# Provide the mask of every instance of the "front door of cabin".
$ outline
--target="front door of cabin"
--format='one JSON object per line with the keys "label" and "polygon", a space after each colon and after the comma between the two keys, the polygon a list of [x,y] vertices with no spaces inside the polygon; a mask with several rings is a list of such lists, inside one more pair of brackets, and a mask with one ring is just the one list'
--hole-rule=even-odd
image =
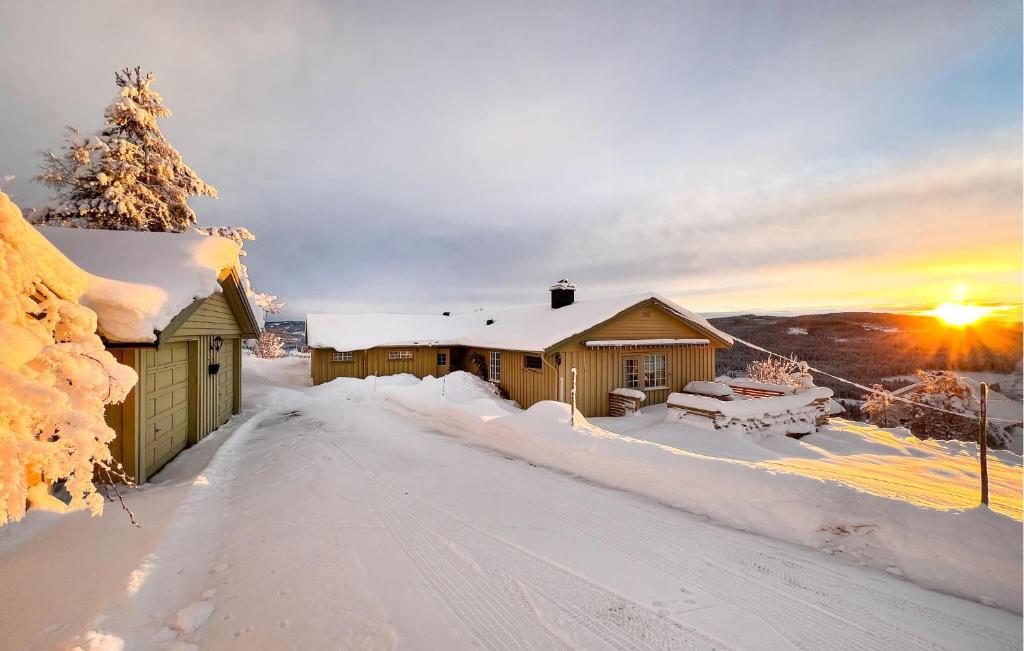
{"label": "front door of cabin", "polygon": [[451,366],[450,367],[451,359],[449,349],[438,349],[436,356],[436,372],[435,377],[443,377],[449,373]]}

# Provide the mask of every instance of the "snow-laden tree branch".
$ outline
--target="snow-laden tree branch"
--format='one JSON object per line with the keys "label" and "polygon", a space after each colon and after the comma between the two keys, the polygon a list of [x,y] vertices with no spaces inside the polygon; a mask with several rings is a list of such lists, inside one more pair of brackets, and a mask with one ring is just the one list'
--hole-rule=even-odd
{"label": "snow-laden tree branch", "polygon": [[[96,334],[96,313],[78,304],[87,276],[54,248],[23,219],[20,211],[5,194],[0,193],[0,525],[23,518],[28,506],[61,510],[90,509],[94,515],[102,512],[103,500],[93,481],[95,468],[121,476],[120,466],[113,461],[108,446],[115,433],[104,421],[104,405],[123,401],[138,379],[134,370],[115,361]],[[53,497],[53,487],[63,483],[66,502]]]}

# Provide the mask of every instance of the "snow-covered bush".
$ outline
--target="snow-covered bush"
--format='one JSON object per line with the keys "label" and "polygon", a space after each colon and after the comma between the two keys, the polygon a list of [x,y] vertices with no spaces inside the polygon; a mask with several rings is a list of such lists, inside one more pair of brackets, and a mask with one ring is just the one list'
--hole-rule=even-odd
{"label": "snow-covered bush", "polygon": [[[918,438],[927,439],[978,441],[980,410],[980,401],[963,377],[948,371],[931,371],[917,370],[916,374],[919,381],[912,391],[905,392],[901,397],[911,402],[898,401],[876,384],[874,392],[866,396],[864,408],[873,424],[885,427],[904,425]],[[993,447],[1004,448],[1010,443],[1010,437],[1000,423],[989,421],[987,425],[987,443]]]}
{"label": "snow-covered bush", "polygon": [[795,358],[786,359],[771,356],[763,360],[756,360],[747,365],[745,372],[748,378],[755,382],[766,384],[773,384],[785,386],[802,386],[801,382],[794,378],[794,374],[800,369],[800,365]]}
{"label": "snow-covered bush", "polygon": [[285,353],[283,341],[277,333],[270,330],[264,330],[256,342],[252,350],[254,356],[267,359],[283,357]]}
{"label": "snow-covered bush", "polygon": [[[27,506],[64,510],[89,508],[94,515],[102,512],[103,500],[93,483],[94,467],[119,475],[107,447],[115,433],[104,421],[104,405],[122,401],[138,379],[135,371],[115,361],[96,334],[96,313],[76,303],[86,284],[86,274],[65,258],[23,219],[20,211],[5,194],[0,193],[0,525],[23,518]],[[52,496],[52,487],[61,482],[71,499],[66,505]]]}
{"label": "snow-covered bush", "polygon": [[216,189],[202,181],[167,141],[156,120],[171,115],[160,95],[150,87],[156,76],[152,73],[143,75],[137,66],[114,74],[119,93],[105,111],[105,127],[92,135],[82,134],[76,129],[70,129],[61,154],[47,153],[39,180],[57,191],[57,198],[31,215],[32,221],[56,225],[117,230],[184,231],[196,222],[196,215],[186,201],[192,196],[217,196]]}

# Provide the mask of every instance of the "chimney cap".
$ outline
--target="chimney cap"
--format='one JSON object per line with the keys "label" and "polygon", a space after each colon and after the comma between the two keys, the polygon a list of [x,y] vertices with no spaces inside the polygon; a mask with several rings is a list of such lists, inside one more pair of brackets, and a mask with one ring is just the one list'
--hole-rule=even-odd
{"label": "chimney cap", "polygon": [[549,288],[549,290],[577,290],[575,283],[563,278]]}

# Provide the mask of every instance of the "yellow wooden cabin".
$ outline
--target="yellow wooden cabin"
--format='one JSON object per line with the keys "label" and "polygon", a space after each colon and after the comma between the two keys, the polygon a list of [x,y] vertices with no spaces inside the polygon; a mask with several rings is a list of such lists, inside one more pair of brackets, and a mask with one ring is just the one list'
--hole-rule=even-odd
{"label": "yellow wooden cabin", "polygon": [[257,337],[261,328],[255,310],[245,294],[239,272],[237,245],[227,239],[192,233],[151,233],[39,227],[44,236],[82,269],[100,277],[81,300],[98,314],[98,331],[108,349],[120,362],[135,369],[140,379],[123,404],[109,405],[105,418],[117,435],[111,446],[112,455],[138,484],[144,483],[182,450],[207,436],[240,410],[242,390],[241,361],[242,339]]}
{"label": "yellow wooden cabin", "polygon": [[643,391],[646,405],[664,402],[670,393],[680,391],[691,380],[712,380],[715,374],[715,350],[731,347],[733,338],[710,325],[704,318],[657,294],[644,294],[576,302],[574,285],[564,280],[551,287],[551,304],[457,315],[357,314],[307,314],[306,333],[311,355],[311,378],[316,385],[341,377],[360,378],[407,373],[420,377],[440,377],[456,369],[471,372],[492,382],[524,408],[544,399],[570,402],[574,367],[577,407],[586,416],[608,416],[610,392],[623,388]]}

